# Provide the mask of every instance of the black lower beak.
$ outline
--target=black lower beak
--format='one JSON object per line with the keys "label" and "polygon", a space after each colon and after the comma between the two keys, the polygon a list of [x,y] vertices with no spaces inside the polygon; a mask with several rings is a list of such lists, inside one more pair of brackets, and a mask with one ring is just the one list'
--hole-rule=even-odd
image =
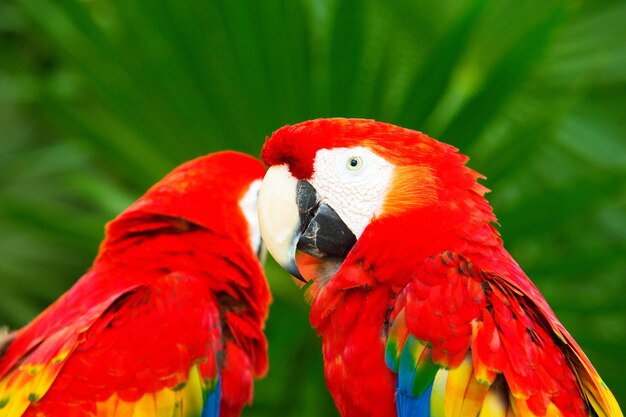
{"label": "black lower beak", "polygon": [[[328,258],[341,259],[345,258],[356,242],[356,237],[335,211],[328,205],[319,201],[315,188],[308,181],[300,180],[297,186],[296,199],[301,222],[301,235],[297,243],[297,249],[312,256],[323,259]],[[300,273],[296,277],[301,279]]]}

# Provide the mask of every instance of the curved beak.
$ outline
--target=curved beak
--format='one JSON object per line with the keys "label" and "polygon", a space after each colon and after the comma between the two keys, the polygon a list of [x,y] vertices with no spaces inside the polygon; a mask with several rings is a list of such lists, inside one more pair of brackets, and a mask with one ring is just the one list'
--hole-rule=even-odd
{"label": "curved beak", "polygon": [[279,264],[297,279],[306,282],[296,263],[296,254],[297,250],[319,259],[344,259],[356,242],[356,238],[339,216],[329,205],[321,202],[315,189],[308,181],[298,180],[292,176],[286,165],[271,166],[263,181],[259,195],[258,211],[261,234],[269,252]]}

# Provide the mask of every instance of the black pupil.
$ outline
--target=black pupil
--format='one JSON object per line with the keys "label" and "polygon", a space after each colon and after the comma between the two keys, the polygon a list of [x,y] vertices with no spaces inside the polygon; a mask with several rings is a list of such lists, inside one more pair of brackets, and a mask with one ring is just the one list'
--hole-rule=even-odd
{"label": "black pupil", "polygon": [[353,167],[356,167],[358,164],[358,160],[356,158],[352,158],[350,161],[350,165]]}

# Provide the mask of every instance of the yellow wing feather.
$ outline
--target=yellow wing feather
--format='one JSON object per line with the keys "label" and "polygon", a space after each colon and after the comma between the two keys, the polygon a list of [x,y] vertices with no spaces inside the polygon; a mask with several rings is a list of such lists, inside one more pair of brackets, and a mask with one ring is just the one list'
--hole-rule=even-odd
{"label": "yellow wing feather", "polygon": [[122,401],[115,393],[106,401],[97,404],[97,413],[95,417],[198,417],[202,415],[207,387],[200,374],[198,367],[195,365],[190,369],[187,381],[184,387],[180,389],[165,388],[156,392],[144,394],[137,402]]}
{"label": "yellow wing feather", "polygon": [[457,367],[448,371],[446,384],[445,401],[444,408],[446,417],[477,416],[481,409],[486,395],[489,390],[489,385],[479,382],[475,376],[473,362],[471,356],[468,354],[462,363]]}
{"label": "yellow wing feather", "polygon": [[492,387],[488,392],[485,397],[483,405],[478,417],[506,417],[509,406],[508,407],[508,402],[506,397],[502,391],[496,387]]}

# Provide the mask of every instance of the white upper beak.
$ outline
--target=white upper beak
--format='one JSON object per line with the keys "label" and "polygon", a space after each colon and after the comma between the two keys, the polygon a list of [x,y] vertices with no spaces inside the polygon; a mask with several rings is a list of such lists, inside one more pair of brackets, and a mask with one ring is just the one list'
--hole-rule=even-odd
{"label": "white upper beak", "polygon": [[297,243],[300,236],[300,217],[296,199],[297,179],[291,175],[286,165],[271,166],[265,176],[259,193],[258,208],[259,224],[262,237],[267,249],[277,262],[292,273],[297,271],[294,261],[294,257]]}

